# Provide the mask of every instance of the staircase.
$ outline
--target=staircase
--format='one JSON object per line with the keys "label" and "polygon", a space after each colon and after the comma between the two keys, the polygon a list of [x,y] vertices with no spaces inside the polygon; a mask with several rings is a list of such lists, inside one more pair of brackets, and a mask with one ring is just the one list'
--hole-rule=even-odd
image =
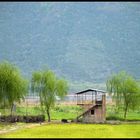
{"label": "staircase", "polygon": [[97,106],[98,106],[102,105],[102,101],[96,101],[95,104],[91,104],[91,102],[90,102],[87,104],[81,104],[85,106],[86,105],[90,105],[90,107],[85,111],[81,114],[76,117],[77,118],[72,121],[77,122],[79,121],[77,120],[85,114],[92,109],[93,109]]}
{"label": "staircase", "polygon": [[77,118],[72,121],[77,122],[79,121],[77,120],[85,114],[92,109],[93,109],[97,106],[95,105],[94,105],[88,109],[81,114],[76,117]]}

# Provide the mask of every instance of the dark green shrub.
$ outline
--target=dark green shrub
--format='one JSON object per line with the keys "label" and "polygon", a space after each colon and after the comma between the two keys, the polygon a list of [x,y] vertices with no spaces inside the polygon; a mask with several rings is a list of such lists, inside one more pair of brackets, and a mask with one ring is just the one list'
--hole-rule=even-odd
{"label": "dark green shrub", "polygon": [[120,117],[116,116],[112,116],[114,115],[106,117],[106,120],[118,120],[123,121],[124,119]]}
{"label": "dark green shrub", "polygon": [[36,122],[44,122],[45,120],[45,115],[31,116],[14,116],[8,115],[10,116],[0,116],[0,122],[12,122],[10,123],[19,122],[24,122],[28,123],[33,122],[31,123]]}

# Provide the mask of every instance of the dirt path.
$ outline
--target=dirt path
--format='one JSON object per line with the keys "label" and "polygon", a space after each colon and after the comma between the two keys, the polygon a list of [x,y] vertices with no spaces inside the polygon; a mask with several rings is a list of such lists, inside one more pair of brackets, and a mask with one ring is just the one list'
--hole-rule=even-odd
{"label": "dirt path", "polygon": [[9,128],[6,127],[6,128],[0,130],[0,134],[2,134],[10,132],[17,130],[19,130],[25,128],[31,128],[37,126],[43,125],[46,123],[41,123],[43,124],[26,124],[20,125],[16,124],[12,126]]}
{"label": "dirt path", "polygon": [[49,123],[48,122],[44,122],[40,124],[41,123],[29,123],[17,124],[13,124],[10,128],[7,126],[4,128],[0,130],[0,134],[8,133],[14,131],[19,130],[25,128],[30,128],[38,126],[40,126],[48,124],[58,124],[62,122],[59,121],[53,121]]}
{"label": "dirt path", "polygon": [[113,120],[109,120],[105,122],[108,124],[140,124],[140,121],[121,121]]}

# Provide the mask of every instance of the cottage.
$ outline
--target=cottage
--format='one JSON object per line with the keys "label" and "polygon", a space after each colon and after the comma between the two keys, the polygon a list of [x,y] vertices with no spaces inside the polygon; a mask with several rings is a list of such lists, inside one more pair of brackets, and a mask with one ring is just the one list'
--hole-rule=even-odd
{"label": "cottage", "polygon": [[89,123],[98,123],[105,122],[106,118],[105,113],[106,115],[106,98],[105,94],[106,92],[101,90],[93,89],[90,89],[82,91],[74,94],[78,95],[77,96],[77,105],[79,105],[83,107],[84,112],[78,116],[77,117],[75,120],[75,121],[79,121],[80,117],[82,120],[82,122]]}

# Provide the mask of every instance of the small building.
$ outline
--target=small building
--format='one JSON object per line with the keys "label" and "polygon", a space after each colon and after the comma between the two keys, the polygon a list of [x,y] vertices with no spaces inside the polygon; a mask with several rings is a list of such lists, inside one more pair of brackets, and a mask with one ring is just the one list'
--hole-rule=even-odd
{"label": "small building", "polygon": [[106,118],[106,97],[105,93],[107,92],[101,90],[93,89],[89,89],[87,90],[82,91],[74,94],[78,95],[77,96],[77,105],[79,105],[83,108],[84,112],[82,114],[78,115],[76,119],[75,120],[75,121],[79,121],[80,117],[82,121],[82,122],[87,123],[101,123],[105,122]]}

